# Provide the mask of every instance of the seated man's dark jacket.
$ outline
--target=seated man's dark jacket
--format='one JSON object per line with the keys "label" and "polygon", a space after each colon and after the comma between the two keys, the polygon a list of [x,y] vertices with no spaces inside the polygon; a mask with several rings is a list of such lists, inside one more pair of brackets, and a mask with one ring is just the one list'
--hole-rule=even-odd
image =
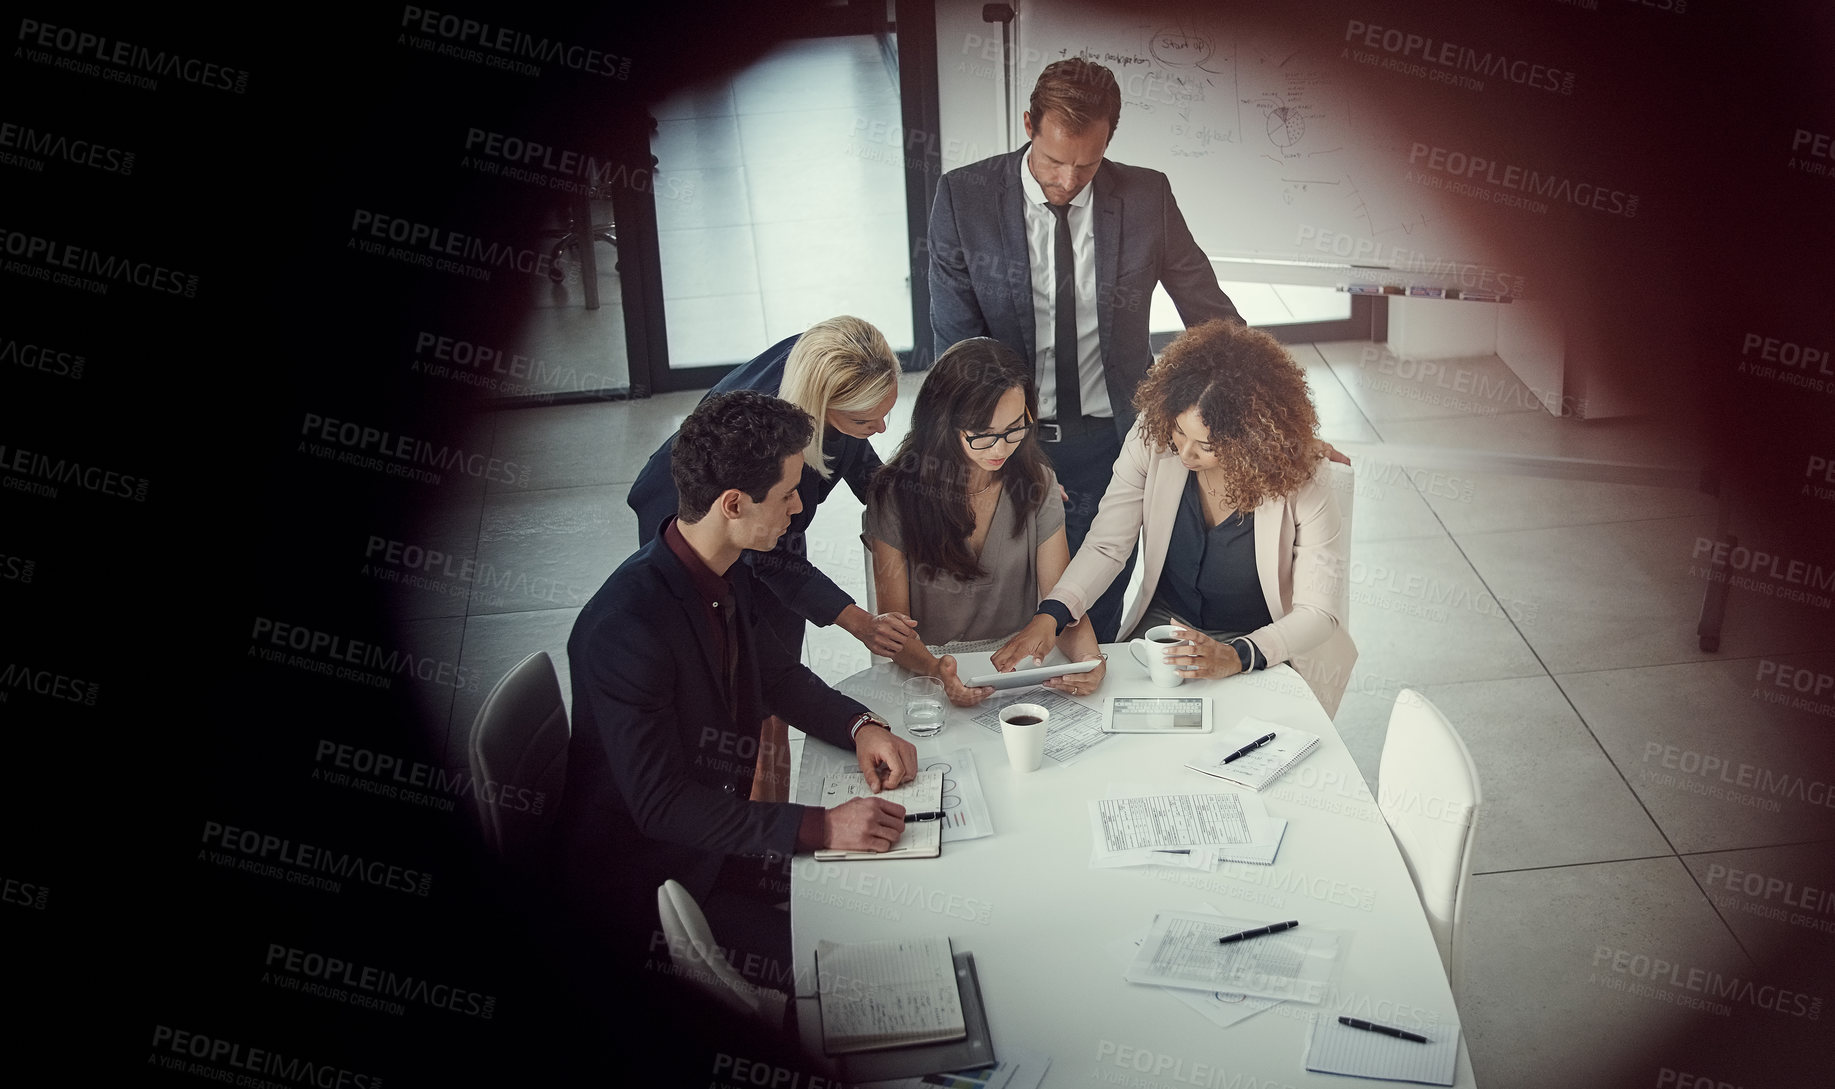
{"label": "seated man's dark jacket", "polygon": [[[823,450],[831,460],[832,475],[826,481],[812,466],[805,465],[798,488],[802,506],[771,553],[745,552],[742,559],[792,614],[794,620],[777,619],[779,637],[801,646],[802,618],[827,627],[854,599],[808,560],[805,534],[823,500],[844,479],[863,504],[866,500],[868,484],[881,463],[869,441],[844,434],[817,420],[824,433]],[[626,501],[638,517],[640,545],[654,540],[667,518],[677,513],[678,497],[671,475],[673,435],[655,451],[631,487]],[[705,396],[750,389],[776,397],[781,391],[785,364],[800,335],[786,338],[723,377]]]}
{"label": "seated man's dark jacket", "polygon": [[783,857],[793,854],[806,806],[750,801],[761,719],[774,712],[814,736],[851,751],[850,726],[867,708],[830,688],[787,652],[758,616],[754,602],[768,593],[743,562],[729,568],[740,647],[736,715],[729,715],[726,688],[701,601],[686,569],[660,535],[625,561],[585,606],[567,643],[573,693],[573,722],[566,781],[558,823],[563,884],[576,902],[626,927],[654,927],[656,887],[673,877],[700,901],[712,890],[727,855]]}

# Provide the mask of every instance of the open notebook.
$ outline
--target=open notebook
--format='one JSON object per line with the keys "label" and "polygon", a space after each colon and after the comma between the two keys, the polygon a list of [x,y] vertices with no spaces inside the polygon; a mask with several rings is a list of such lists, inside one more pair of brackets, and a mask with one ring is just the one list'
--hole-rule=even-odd
{"label": "open notebook", "polygon": [[[838,768],[829,772],[824,780],[821,804],[826,808],[832,808],[857,797],[878,797],[904,806],[908,814],[942,814],[944,775],[940,768],[921,771],[912,782],[875,794],[858,768]],[[881,852],[822,849],[814,852],[814,858],[822,861],[868,859],[934,858],[939,856],[943,823],[941,818],[906,822],[901,837],[889,851]]]}
{"label": "open notebook", "polygon": [[967,1027],[949,940],[945,937],[912,938],[845,944],[822,940],[817,943],[816,964],[824,1050],[829,1056],[958,1040],[967,1037]]}

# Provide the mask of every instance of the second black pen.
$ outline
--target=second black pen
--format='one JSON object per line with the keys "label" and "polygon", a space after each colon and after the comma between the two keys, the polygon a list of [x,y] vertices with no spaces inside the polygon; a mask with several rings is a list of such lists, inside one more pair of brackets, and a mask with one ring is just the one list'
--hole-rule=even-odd
{"label": "second black pen", "polygon": [[1220,937],[1217,943],[1225,944],[1284,931],[1299,926],[1298,920],[1291,920],[1285,922],[1274,924]]}

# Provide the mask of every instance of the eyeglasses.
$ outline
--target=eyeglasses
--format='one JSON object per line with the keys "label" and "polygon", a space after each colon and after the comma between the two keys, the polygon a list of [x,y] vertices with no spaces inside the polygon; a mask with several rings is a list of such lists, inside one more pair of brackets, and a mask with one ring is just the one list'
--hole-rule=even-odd
{"label": "eyeglasses", "polygon": [[1030,422],[997,433],[975,434],[965,434],[964,438],[970,448],[977,450],[987,450],[1002,442],[1015,445],[1022,442],[1034,425]]}

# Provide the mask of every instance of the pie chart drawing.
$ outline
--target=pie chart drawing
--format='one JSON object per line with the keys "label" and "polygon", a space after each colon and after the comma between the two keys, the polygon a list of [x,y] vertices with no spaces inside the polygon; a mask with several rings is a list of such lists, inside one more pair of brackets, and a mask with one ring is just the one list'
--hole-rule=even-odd
{"label": "pie chart drawing", "polygon": [[1281,105],[1268,110],[1266,117],[1267,133],[1270,139],[1277,147],[1286,148],[1295,146],[1305,134],[1305,120],[1299,109],[1291,106]]}

